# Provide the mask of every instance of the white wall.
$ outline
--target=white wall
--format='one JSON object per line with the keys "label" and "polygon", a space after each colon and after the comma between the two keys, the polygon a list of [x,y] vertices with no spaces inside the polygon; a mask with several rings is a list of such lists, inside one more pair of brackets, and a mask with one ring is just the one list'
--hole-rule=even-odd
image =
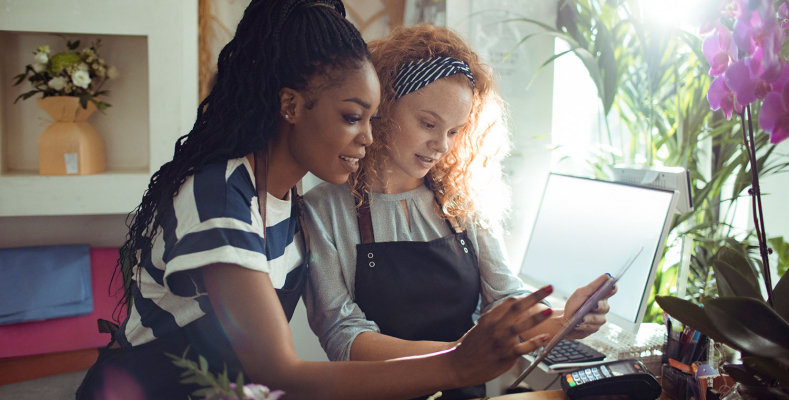
{"label": "white wall", "polygon": [[504,161],[505,173],[512,189],[512,210],[506,225],[508,234],[505,238],[512,269],[517,272],[520,266],[550,167],[550,154],[553,95],[553,65],[546,66],[529,86],[542,63],[554,54],[554,39],[550,36],[534,36],[522,45],[516,46],[525,36],[543,30],[530,23],[502,21],[523,16],[554,25],[556,20],[557,0],[448,0],[447,23],[469,39],[477,52],[492,66],[503,97],[508,106],[510,128],[513,135],[513,150],[511,156]]}

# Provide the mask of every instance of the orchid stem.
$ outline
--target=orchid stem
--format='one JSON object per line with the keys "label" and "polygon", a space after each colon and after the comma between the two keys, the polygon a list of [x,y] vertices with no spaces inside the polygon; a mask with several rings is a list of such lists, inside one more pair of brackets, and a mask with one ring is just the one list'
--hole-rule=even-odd
{"label": "orchid stem", "polygon": [[[748,155],[751,166],[752,178],[752,202],[754,225],[759,246],[759,250],[763,265],[763,272],[765,284],[767,290],[768,304],[774,309],[771,278],[768,255],[767,242],[761,200],[755,141],[754,140],[752,118],[750,104],[743,111],[742,117],[743,129],[743,135],[746,152]],[[746,119],[746,112],[747,114],[748,129],[746,133],[744,124]]]}

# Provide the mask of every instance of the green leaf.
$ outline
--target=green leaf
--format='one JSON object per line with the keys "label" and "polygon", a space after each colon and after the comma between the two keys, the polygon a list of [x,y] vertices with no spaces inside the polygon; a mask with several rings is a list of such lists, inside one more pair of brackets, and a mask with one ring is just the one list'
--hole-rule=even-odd
{"label": "green leaf", "polygon": [[748,297],[763,301],[764,300],[758,288],[753,286],[741,273],[725,262],[720,260],[715,260],[713,263],[713,268],[718,286],[720,295],[729,297],[733,296]]}
{"label": "green leaf", "polygon": [[244,379],[243,374],[239,372],[236,379],[236,386],[235,391],[238,396],[239,400],[244,398],[243,390],[244,384]]}
{"label": "green leaf", "polygon": [[200,370],[204,373],[208,373],[208,364],[207,360],[204,356],[200,355],[199,358]]}
{"label": "green leaf", "polygon": [[39,93],[39,90],[35,89],[37,90],[32,90],[28,92],[21,94],[15,99],[14,104],[16,104],[18,100],[25,100]]}
{"label": "green leaf", "polygon": [[189,361],[191,360],[178,359],[173,361],[173,364],[179,367],[184,368],[188,368],[193,365],[193,362]]}
{"label": "green leaf", "polygon": [[219,375],[217,379],[218,383],[223,390],[228,391],[230,390],[229,385],[230,381],[229,380],[226,365],[223,373]]}
{"label": "green leaf", "polygon": [[726,337],[733,347],[742,351],[765,357],[782,358],[789,356],[789,325],[764,302],[750,298],[731,297],[727,298],[709,299],[703,301],[705,312],[720,333]]}
{"label": "green leaf", "polygon": [[[719,296],[724,297],[736,297],[734,289],[730,286],[728,282],[724,277],[720,275],[720,270],[713,267],[713,271],[716,279],[715,280]],[[723,264],[722,262],[718,261],[713,261],[713,266],[715,262]]]}
{"label": "green leaf", "polygon": [[12,79],[16,81],[15,82],[13,85],[14,86],[18,85],[24,81],[27,76],[26,72],[21,74],[17,75]]}
{"label": "green leaf", "polygon": [[789,369],[786,362],[782,364],[770,359],[758,357],[749,356],[742,358],[743,363],[750,368],[762,374],[773,378],[783,385],[789,387]]}
{"label": "green leaf", "polygon": [[200,397],[205,397],[209,395],[210,394],[212,394],[216,391],[212,388],[201,388],[203,389],[199,389],[192,393],[193,396]]}
{"label": "green leaf", "polygon": [[789,321],[789,274],[784,274],[773,289],[772,301],[776,312],[785,320]]}
{"label": "green leaf", "polygon": [[197,384],[201,386],[205,386],[207,383],[203,376],[196,375],[194,376],[187,377],[181,380],[180,383],[185,384],[193,384],[191,383]]}
{"label": "green leaf", "polygon": [[526,90],[528,90],[536,79],[536,78],[544,67],[545,67],[551,63],[556,59],[569,53],[573,51],[572,49],[554,55],[545,61],[535,72],[528,84],[526,88]]}
{"label": "green leaf", "polygon": [[736,242],[733,238],[727,238],[727,242],[730,246],[735,245],[739,248],[737,249],[733,249],[726,246],[720,247],[716,253],[715,258],[724,262],[738,271],[753,287],[758,288],[759,284],[754,266],[744,254],[745,251],[740,244]]}
{"label": "green leaf", "polygon": [[617,91],[618,75],[616,58],[614,52],[614,45],[611,44],[612,39],[610,34],[603,24],[599,24],[594,43],[599,52],[598,65],[602,74],[603,82],[603,90],[600,97],[603,99],[604,115],[608,114],[614,102]]}
{"label": "green leaf", "polygon": [[671,316],[679,320],[685,324],[699,331],[717,342],[728,344],[732,343],[723,336],[704,311],[698,305],[686,300],[668,296],[656,296],[656,300],[660,307]]}
{"label": "green leaf", "polygon": [[768,238],[768,242],[778,257],[778,264],[777,266],[778,276],[783,276],[789,266],[789,244],[781,237]]}

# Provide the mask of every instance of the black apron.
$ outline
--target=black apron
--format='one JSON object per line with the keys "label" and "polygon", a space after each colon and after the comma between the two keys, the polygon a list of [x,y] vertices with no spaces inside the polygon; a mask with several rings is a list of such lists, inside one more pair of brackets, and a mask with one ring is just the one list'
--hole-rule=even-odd
{"label": "black apron", "polygon": [[[367,197],[357,213],[362,243],[356,246],[357,254],[355,281],[355,301],[369,320],[374,321],[385,335],[412,341],[424,340],[450,342],[460,339],[474,324],[472,316],[477,307],[481,289],[480,276],[476,254],[467,235],[452,217],[447,222],[454,233],[448,236],[428,242],[403,241],[395,242],[375,242],[369,206],[369,201]],[[485,396],[485,384],[443,391],[442,400],[479,398]]]}
{"label": "black apron", "polygon": [[[249,377],[244,371],[210,303],[202,306],[207,314],[173,332],[142,345],[111,348],[115,338],[100,353],[97,361],[88,371],[76,394],[78,400],[118,398],[143,398],[149,400],[185,399],[201,387],[194,384],[181,384],[181,375],[186,369],[174,365],[173,360],[164,353],[168,353],[181,357],[189,347],[187,358],[197,361],[199,354],[207,359],[211,371],[215,374],[221,373],[227,368],[229,380],[234,382],[239,372],[245,375],[245,382],[250,383]],[[307,282],[310,255],[309,236],[304,220],[304,202],[293,187],[291,191],[293,208],[291,215],[298,215],[303,242],[304,260],[300,266],[288,273],[285,284],[276,292],[288,321],[290,321]],[[257,184],[259,207],[265,210],[265,180],[262,187]],[[108,322],[100,320],[99,326],[107,326]],[[195,279],[202,280],[202,275],[196,274]],[[265,211],[261,211],[263,219],[265,227]],[[121,393],[120,397],[111,393]]]}

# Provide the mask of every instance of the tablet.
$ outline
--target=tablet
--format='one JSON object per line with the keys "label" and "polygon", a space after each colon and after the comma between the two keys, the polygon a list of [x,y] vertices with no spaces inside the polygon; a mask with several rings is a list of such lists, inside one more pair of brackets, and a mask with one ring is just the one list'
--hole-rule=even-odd
{"label": "tablet", "polygon": [[601,299],[612,290],[616,283],[624,274],[643,250],[641,246],[627,261],[623,267],[613,276],[597,289],[584,303],[576,312],[569,321],[553,338],[525,371],[521,373],[515,381],[510,387],[511,389],[516,387],[526,376],[534,370],[559,342],[581,322],[584,317],[597,303]]}

